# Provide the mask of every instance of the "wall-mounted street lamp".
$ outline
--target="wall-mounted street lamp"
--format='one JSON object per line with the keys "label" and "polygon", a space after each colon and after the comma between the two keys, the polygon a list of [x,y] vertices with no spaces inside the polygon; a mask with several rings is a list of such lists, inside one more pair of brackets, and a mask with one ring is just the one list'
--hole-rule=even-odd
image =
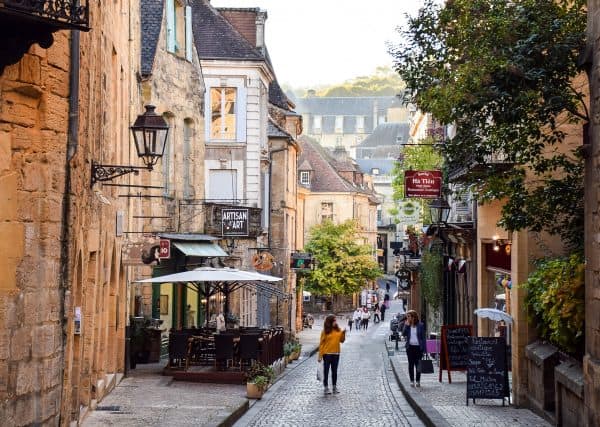
{"label": "wall-mounted street lamp", "polygon": [[145,165],[145,167],[125,165],[105,165],[92,162],[91,186],[100,181],[110,181],[117,177],[131,173],[138,174],[140,170],[147,170],[151,171],[161,157],[163,156],[168,136],[169,126],[162,116],[155,113],[155,106],[151,105],[147,105],[143,114],[138,116],[135,122],[130,128],[133,134],[135,144],[138,156],[140,157]]}
{"label": "wall-mounted street lamp", "polygon": [[431,201],[429,205],[431,216],[432,223],[437,225],[446,224],[450,213],[451,208],[447,201],[443,198],[439,198]]}

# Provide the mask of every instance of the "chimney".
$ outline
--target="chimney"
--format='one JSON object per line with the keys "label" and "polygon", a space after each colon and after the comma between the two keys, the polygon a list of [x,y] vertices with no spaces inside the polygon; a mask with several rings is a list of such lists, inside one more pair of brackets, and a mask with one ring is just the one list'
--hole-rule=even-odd
{"label": "chimney", "polygon": [[316,96],[316,91],[313,89],[309,89],[307,92],[307,98],[311,98]]}
{"label": "chimney", "polygon": [[266,10],[259,10],[256,15],[256,21],[255,19],[256,27],[256,46],[261,52],[265,53],[265,22],[268,16]]}

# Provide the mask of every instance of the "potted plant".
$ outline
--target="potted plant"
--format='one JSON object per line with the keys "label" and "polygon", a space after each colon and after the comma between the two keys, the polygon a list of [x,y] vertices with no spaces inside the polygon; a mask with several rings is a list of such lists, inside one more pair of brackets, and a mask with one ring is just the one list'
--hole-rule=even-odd
{"label": "potted plant", "polygon": [[284,357],[286,361],[286,363],[291,363],[292,359],[293,361],[292,354],[294,350],[294,343],[293,343],[289,341],[284,344],[283,353],[284,351]]}
{"label": "potted plant", "polygon": [[246,372],[247,398],[260,399],[274,378],[274,372],[272,368],[259,363],[257,363],[248,369]]}
{"label": "potted plant", "polygon": [[293,342],[293,347],[292,356],[293,360],[295,360],[299,359],[301,351],[301,345],[299,342],[295,342],[294,344]]}

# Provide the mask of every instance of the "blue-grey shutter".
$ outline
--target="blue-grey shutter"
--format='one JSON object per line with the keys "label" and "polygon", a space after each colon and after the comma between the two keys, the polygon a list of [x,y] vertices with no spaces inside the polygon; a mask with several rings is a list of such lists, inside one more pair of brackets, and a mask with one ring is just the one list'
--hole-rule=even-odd
{"label": "blue-grey shutter", "polygon": [[167,27],[166,35],[167,47],[167,51],[171,52],[175,52],[176,31],[175,26],[175,15],[174,0],[166,0],[166,23]]}
{"label": "blue-grey shutter", "polygon": [[185,32],[186,42],[185,40],[186,46],[186,59],[191,62],[192,60],[193,51],[192,22],[192,10],[191,6],[186,6],[185,11]]}

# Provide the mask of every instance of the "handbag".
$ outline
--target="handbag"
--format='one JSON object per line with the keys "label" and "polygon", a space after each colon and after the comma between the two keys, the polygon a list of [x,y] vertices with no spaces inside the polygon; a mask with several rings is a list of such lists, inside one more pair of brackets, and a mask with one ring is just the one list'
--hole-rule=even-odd
{"label": "handbag", "polygon": [[434,373],[433,361],[429,358],[427,354],[425,354],[424,358],[420,359],[417,366],[418,371],[422,374],[430,374]]}
{"label": "handbag", "polygon": [[316,377],[319,382],[323,381],[323,365],[322,361],[318,361],[317,364],[317,375]]}

